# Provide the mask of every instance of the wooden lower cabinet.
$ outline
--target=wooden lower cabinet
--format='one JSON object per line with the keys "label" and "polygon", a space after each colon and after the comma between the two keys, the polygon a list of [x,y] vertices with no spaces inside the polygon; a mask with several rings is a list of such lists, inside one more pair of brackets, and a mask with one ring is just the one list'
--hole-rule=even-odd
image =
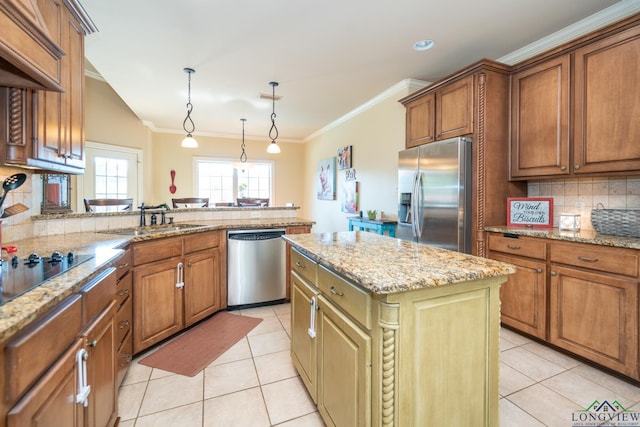
{"label": "wooden lower cabinet", "polygon": [[638,378],[638,286],[637,280],[613,277],[609,275],[560,266],[552,264],[550,286],[550,334],[549,339],[551,343],[633,378]]}
{"label": "wooden lower cabinet", "polygon": [[86,425],[84,421],[84,408],[76,403],[75,398],[78,392],[78,369],[76,363],[76,355],[84,346],[84,340],[77,339],[73,344],[56,363],[38,382],[10,411],[7,416],[7,427],[29,427],[38,426],[59,427],[82,427]]}
{"label": "wooden lower cabinet", "polygon": [[134,296],[134,341],[133,345],[134,353],[138,353],[156,343],[182,330],[184,326],[183,317],[183,289],[177,287],[179,280],[178,267],[182,260],[179,256],[165,260],[134,268],[133,276]]}
{"label": "wooden lower cabinet", "polygon": [[[365,426],[435,426],[454,425],[497,426],[499,422],[498,410],[499,316],[499,289],[504,277],[388,294],[374,294],[292,249],[292,314],[291,352],[295,365],[311,395],[317,394],[316,401],[320,415],[328,426],[344,427]],[[316,299],[318,309],[314,320],[312,298]],[[307,332],[315,325],[314,339]]]}
{"label": "wooden lower cabinet", "polygon": [[[226,288],[226,270],[224,233],[216,231],[195,234],[179,238],[173,237],[155,240],[134,245],[133,294],[133,353],[136,354],[193,324],[213,314],[223,308],[222,288]],[[163,259],[158,254],[170,255]]]}
{"label": "wooden lower cabinet", "polygon": [[317,364],[318,368],[318,397],[317,401],[318,409],[328,426],[371,426],[371,338],[368,333],[335,308],[327,299],[319,295],[318,300],[319,313],[318,320]]}

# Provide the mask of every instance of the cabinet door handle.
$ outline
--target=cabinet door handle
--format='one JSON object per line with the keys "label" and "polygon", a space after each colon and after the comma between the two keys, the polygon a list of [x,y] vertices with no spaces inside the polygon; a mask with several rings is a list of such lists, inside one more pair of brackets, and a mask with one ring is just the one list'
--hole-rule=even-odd
{"label": "cabinet door handle", "polygon": [[86,362],[88,358],[88,352],[84,349],[80,349],[76,354],[76,363],[78,371],[78,392],[76,396],[76,403],[81,404],[85,407],[88,407],[88,397],[90,393],[90,387],[87,383],[87,373]]}
{"label": "cabinet door handle", "polygon": [[180,289],[184,288],[183,273],[184,267],[182,262],[181,262],[177,264],[177,276],[176,283],[175,287]]}
{"label": "cabinet door handle", "polygon": [[296,261],[295,265],[300,268],[304,268],[303,269],[307,267],[299,261]]}
{"label": "cabinet door handle", "polygon": [[331,286],[330,289],[330,293],[337,296],[344,296],[344,293],[339,291],[337,291],[335,287]]}
{"label": "cabinet door handle", "polygon": [[565,165],[561,165],[563,166],[560,166],[560,168],[562,171],[566,170],[566,166]]}
{"label": "cabinet door handle", "polygon": [[122,329],[128,326],[129,324],[129,320],[124,320],[126,321],[121,322],[119,326],[120,329]]}
{"label": "cabinet door handle", "polygon": [[129,289],[125,289],[121,290],[118,294],[119,296],[123,296],[128,294],[129,293]]}
{"label": "cabinet door handle", "polygon": [[536,272],[538,273],[542,273],[542,268],[538,267],[537,269],[536,267]]}
{"label": "cabinet door handle", "polygon": [[316,336],[316,329],[315,325],[316,317],[316,312],[318,308],[317,303],[316,297],[314,296],[315,297],[311,297],[310,304],[311,304],[310,315],[310,325],[308,329],[308,334],[311,338],[315,338]]}
{"label": "cabinet door handle", "polygon": [[120,265],[119,264],[118,269],[127,268],[129,265],[129,263],[125,263]]}
{"label": "cabinet door handle", "polygon": [[510,249],[517,250],[521,249],[521,247],[516,245],[509,244],[506,246]]}
{"label": "cabinet door handle", "polygon": [[188,267],[191,267],[192,266],[192,262],[190,260],[187,264]]}
{"label": "cabinet door handle", "polygon": [[553,271],[550,272],[551,276],[556,276],[557,274],[557,272]]}
{"label": "cabinet door handle", "polygon": [[578,256],[578,259],[585,262],[589,262],[591,263],[598,262],[598,260],[597,258],[593,258],[582,256]]}

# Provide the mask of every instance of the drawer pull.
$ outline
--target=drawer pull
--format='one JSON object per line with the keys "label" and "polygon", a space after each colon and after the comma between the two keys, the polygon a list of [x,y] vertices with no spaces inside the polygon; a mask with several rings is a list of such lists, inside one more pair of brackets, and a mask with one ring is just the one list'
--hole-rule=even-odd
{"label": "drawer pull", "polygon": [[296,261],[295,265],[300,268],[306,268],[306,266],[299,261]]}
{"label": "drawer pull", "polygon": [[542,273],[542,268],[538,267],[537,269],[536,267],[536,272],[538,273]]}
{"label": "drawer pull", "polygon": [[122,329],[128,326],[129,326],[129,320],[124,320],[126,321],[121,322],[119,326],[120,329]]}
{"label": "drawer pull", "polygon": [[118,269],[124,268],[127,268],[129,265],[129,263],[125,263],[120,265],[119,264]]}
{"label": "drawer pull", "polygon": [[557,274],[557,272],[553,271],[550,272],[551,276],[556,276]]}
{"label": "drawer pull", "polygon": [[331,286],[330,289],[330,293],[334,295],[340,296],[344,296],[344,293],[342,292],[337,291],[335,287]]}
{"label": "drawer pull", "polygon": [[593,258],[582,256],[578,256],[578,259],[585,262],[589,262],[591,263],[598,262],[598,260],[597,258]]}
{"label": "drawer pull", "polygon": [[516,245],[509,244],[506,246],[510,249],[517,250],[521,249],[521,247]]}
{"label": "drawer pull", "polygon": [[129,289],[125,289],[121,290],[118,294],[119,296],[123,296],[128,294],[129,293]]}

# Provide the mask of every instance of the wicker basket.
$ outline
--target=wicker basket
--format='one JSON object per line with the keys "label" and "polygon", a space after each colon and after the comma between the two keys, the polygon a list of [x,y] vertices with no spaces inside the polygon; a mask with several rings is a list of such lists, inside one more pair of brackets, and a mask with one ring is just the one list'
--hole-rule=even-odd
{"label": "wicker basket", "polygon": [[591,212],[591,222],[595,231],[601,234],[630,237],[640,237],[640,210],[608,209],[593,209]]}

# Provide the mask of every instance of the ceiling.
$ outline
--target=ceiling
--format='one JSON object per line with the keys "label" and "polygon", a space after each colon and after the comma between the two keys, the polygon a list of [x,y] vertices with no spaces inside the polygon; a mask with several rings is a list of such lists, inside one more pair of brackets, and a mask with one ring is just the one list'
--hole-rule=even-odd
{"label": "ceiling", "polygon": [[[280,82],[274,93],[282,97],[275,105],[279,141],[301,141],[405,79],[435,81],[481,58],[497,59],[610,6],[616,7],[634,0],[488,0],[480,2],[473,0],[326,0],[319,2],[287,0],[135,0],[80,0],[99,30],[86,38],[86,58],[137,116],[158,131],[181,133],[186,111],[188,76],[182,68],[195,68],[191,83],[192,116],[196,127],[195,134],[239,138],[242,132],[241,118],[248,119],[245,126],[247,138],[268,141],[272,100],[259,99],[259,94],[272,94],[271,80]],[[413,42],[432,38],[436,44],[431,50],[419,52],[412,49]]]}

